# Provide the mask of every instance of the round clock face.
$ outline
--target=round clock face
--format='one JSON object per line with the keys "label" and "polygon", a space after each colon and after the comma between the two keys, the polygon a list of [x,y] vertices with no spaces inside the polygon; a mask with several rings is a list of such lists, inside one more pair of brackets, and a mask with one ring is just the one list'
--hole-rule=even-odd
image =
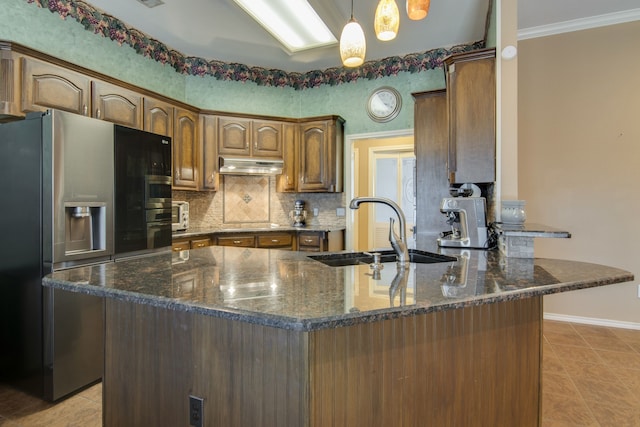
{"label": "round clock face", "polygon": [[381,87],[373,92],[369,98],[367,105],[367,112],[371,119],[378,122],[386,122],[391,120],[397,116],[400,110],[402,101],[398,91],[390,87]]}

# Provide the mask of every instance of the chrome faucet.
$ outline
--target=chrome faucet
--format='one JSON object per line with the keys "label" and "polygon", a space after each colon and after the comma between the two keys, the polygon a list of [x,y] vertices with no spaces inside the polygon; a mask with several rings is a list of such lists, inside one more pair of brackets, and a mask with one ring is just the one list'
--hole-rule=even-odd
{"label": "chrome faucet", "polygon": [[409,265],[409,257],[406,234],[406,223],[405,216],[401,208],[392,200],[386,198],[372,197],[356,197],[351,200],[349,207],[352,209],[358,209],[361,203],[379,203],[384,204],[392,208],[396,213],[399,219],[400,237],[394,230],[394,219],[390,218],[389,240],[393,249],[396,253],[397,259],[397,264],[398,268],[407,268]]}

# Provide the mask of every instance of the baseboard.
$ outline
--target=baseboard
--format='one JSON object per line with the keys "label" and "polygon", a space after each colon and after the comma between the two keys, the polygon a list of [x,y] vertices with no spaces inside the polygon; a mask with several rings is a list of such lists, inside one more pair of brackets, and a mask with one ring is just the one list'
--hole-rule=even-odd
{"label": "baseboard", "polygon": [[550,320],[567,322],[585,324],[600,326],[628,329],[640,330],[640,323],[632,322],[620,321],[605,319],[576,316],[552,313],[545,313],[543,315],[544,320]]}

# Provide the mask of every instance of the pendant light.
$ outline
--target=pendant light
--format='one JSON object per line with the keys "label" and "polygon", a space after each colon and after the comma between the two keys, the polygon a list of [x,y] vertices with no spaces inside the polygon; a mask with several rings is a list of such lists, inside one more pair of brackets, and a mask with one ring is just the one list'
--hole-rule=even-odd
{"label": "pendant light", "polygon": [[374,27],[377,38],[382,41],[388,41],[394,39],[398,32],[400,18],[399,17],[399,11],[395,0],[380,0],[376,9],[374,21]]}
{"label": "pendant light", "polygon": [[345,26],[342,31],[340,39],[340,54],[344,66],[349,67],[356,67],[363,64],[366,50],[366,42],[363,30],[359,23],[353,18],[353,0],[351,1],[351,17],[349,21]]}
{"label": "pendant light", "polygon": [[423,19],[428,15],[430,4],[430,0],[407,0],[406,5],[407,13],[408,17],[412,20],[419,20]]}

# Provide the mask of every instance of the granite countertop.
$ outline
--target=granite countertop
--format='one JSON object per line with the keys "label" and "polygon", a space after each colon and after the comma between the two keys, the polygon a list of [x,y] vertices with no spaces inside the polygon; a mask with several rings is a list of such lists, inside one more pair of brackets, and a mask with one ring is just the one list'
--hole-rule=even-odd
{"label": "granite countertop", "polygon": [[499,235],[521,237],[544,238],[570,238],[571,234],[567,231],[560,230],[555,228],[540,224],[526,222],[520,225],[516,225],[500,223],[494,223],[494,228]]}
{"label": "granite countertop", "polygon": [[185,231],[173,232],[172,239],[188,238],[212,234],[220,234],[227,233],[231,234],[244,233],[291,231],[303,232],[306,231],[340,231],[345,229],[344,225],[342,227],[318,225],[308,225],[304,227],[295,227],[291,225],[265,224],[250,224],[246,225],[227,225],[220,227],[193,227]]}
{"label": "granite countertop", "polygon": [[[395,262],[385,263],[379,278],[375,278],[369,265],[330,267],[307,257],[308,253],[276,250],[213,246],[189,251],[158,254],[146,257],[58,271],[46,276],[43,285],[72,291],[282,328],[303,331],[335,327],[390,318],[491,303],[605,285],[633,280],[633,274],[616,268],[587,263],[550,259],[523,259],[502,257],[498,251],[462,250],[441,252],[454,256],[455,261],[430,264],[411,264],[409,271],[399,278]],[[404,281],[407,286],[397,286]]]}

